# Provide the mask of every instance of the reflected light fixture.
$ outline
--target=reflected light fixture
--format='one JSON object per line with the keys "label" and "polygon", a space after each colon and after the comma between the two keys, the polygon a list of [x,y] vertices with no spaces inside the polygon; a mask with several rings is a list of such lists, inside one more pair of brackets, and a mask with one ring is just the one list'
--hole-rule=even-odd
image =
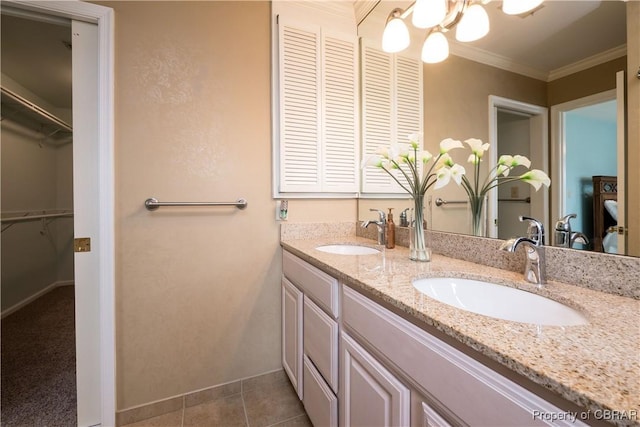
{"label": "reflected light fixture", "polygon": [[449,56],[449,47],[447,39],[442,32],[435,30],[428,34],[423,45],[421,56],[422,61],[426,63],[438,63],[443,61]]}
{"label": "reflected light fixture", "polygon": [[413,10],[412,17],[412,24],[417,28],[424,29],[433,27],[439,24],[446,17],[447,11],[447,0],[416,0]]}
{"label": "reflected light fixture", "polygon": [[410,37],[408,29],[402,18],[403,11],[399,8],[395,8],[389,15],[383,34],[382,43],[382,47],[385,52],[392,53],[401,51],[407,48],[410,43]]}
{"label": "reflected light fixture", "polygon": [[[417,0],[405,10],[398,8],[392,10],[387,19],[386,25],[383,33],[382,46],[383,51],[390,53],[397,53],[407,48],[410,43],[409,31],[404,21],[411,13],[411,21],[414,27],[422,29],[429,29],[422,48],[421,59],[427,63],[436,63],[445,60],[449,53],[449,45],[444,33],[456,27],[456,40],[463,42],[469,42],[477,40],[485,36],[489,31],[490,25],[487,13],[483,6],[491,0]],[[521,14],[537,8],[544,0],[503,0],[502,11],[508,14]]]}
{"label": "reflected light fixture", "polygon": [[486,10],[479,4],[473,4],[468,6],[456,28],[456,40],[463,42],[469,42],[481,39],[483,37],[489,32],[489,19]]}

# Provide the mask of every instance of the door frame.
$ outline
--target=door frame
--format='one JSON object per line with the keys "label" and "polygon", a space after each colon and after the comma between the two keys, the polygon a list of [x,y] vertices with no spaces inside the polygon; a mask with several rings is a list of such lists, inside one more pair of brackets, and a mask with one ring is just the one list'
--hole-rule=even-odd
{"label": "door frame", "polygon": [[19,9],[96,24],[98,28],[98,43],[96,47],[99,62],[98,85],[98,135],[94,142],[97,146],[99,170],[99,186],[95,190],[100,212],[97,241],[101,257],[99,261],[99,292],[100,308],[99,317],[100,331],[95,331],[100,337],[100,372],[94,374],[100,377],[101,391],[101,426],[115,426],[116,397],[115,390],[115,212],[114,194],[115,182],[114,153],[114,13],[112,8],[80,1],[6,0],[2,2]]}
{"label": "door frame", "polygon": [[553,210],[556,218],[561,218],[566,214],[565,201],[566,171],[565,163],[566,153],[566,138],[565,113],[575,109],[609,101],[616,99],[616,89],[611,89],[606,91],[551,106],[551,144],[553,151],[552,182],[558,183],[552,187]]}
{"label": "door frame", "polygon": [[[545,171],[549,171],[549,148],[548,139],[549,129],[548,108],[515,100],[489,94],[489,142],[494,149],[498,144],[498,110],[507,110],[512,112],[529,116],[530,130],[530,159],[535,168]],[[549,230],[549,191],[544,191],[531,192],[531,215],[542,222],[546,230]],[[488,209],[488,237],[497,238],[498,202],[497,187],[489,192]],[[497,149],[489,150],[489,168],[494,168],[498,160]]]}

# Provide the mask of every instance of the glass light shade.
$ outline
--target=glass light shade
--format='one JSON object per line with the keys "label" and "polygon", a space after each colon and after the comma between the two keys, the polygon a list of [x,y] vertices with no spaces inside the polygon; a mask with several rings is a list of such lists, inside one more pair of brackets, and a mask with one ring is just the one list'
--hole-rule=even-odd
{"label": "glass light shade", "polygon": [[391,53],[400,52],[408,47],[410,43],[410,38],[408,29],[402,18],[397,17],[388,21],[383,32],[382,43],[382,48],[384,52]]}
{"label": "glass light shade", "polygon": [[473,4],[467,8],[456,29],[456,40],[463,42],[469,42],[477,40],[485,36],[489,31],[489,18],[484,8],[479,4]]}
{"label": "glass light shade", "polygon": [[447,0],[416,0],[412,14],[412,23],[415,27],[423,29],[433,27],[442,22],[446,16],[447,10]]}
{"label": "glass light shade", "polygon": [[544,0],[503,0],[502,10],[506,14],[512,15],[516,15],[524,13],[534,9],[540,5]]}
{"label": "glass light shade", "polygon": [[423,45],[421,56],[422,61],[426,63],[436,63],[444,61],[449,55],[449,45],[447,40],[443,33],[439,32],[432,32],[426,39]]}

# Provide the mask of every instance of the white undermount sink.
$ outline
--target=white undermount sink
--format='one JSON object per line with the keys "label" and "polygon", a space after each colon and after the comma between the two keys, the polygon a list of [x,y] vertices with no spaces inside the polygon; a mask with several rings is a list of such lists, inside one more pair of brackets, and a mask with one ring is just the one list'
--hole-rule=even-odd
{"label": "white undermount sink", "polygon": [[447,277],[443,278],[427,278],[414,280],[413,285],[417,290],[431,298],[460,309],[487,316],[505,320],[541,325],[566,326],[588,324],[587,319],[577,310],[545,297],[521,290],[480,280]]}
{"label": "white undermount sink", "polygon": [[319,246],[315,248],[320,251],[328,253],[344,255],[371,255],[381,253],[377,249],[365,246],[345,244],[337,244],[333,245],[329,245]]}

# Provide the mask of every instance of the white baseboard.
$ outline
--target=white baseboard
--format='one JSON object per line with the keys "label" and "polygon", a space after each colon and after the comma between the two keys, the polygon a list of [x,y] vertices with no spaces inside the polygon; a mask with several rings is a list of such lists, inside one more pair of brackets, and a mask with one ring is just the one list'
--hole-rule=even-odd
{"label": "white baseboard", "polygon": [[6,309],[0,314],[0,319],[2,319],[30,303],[49,292],[60,286],[65,286],[74,285],[74,280],[66,280],[62,281],[56,281],[34,294]]}

